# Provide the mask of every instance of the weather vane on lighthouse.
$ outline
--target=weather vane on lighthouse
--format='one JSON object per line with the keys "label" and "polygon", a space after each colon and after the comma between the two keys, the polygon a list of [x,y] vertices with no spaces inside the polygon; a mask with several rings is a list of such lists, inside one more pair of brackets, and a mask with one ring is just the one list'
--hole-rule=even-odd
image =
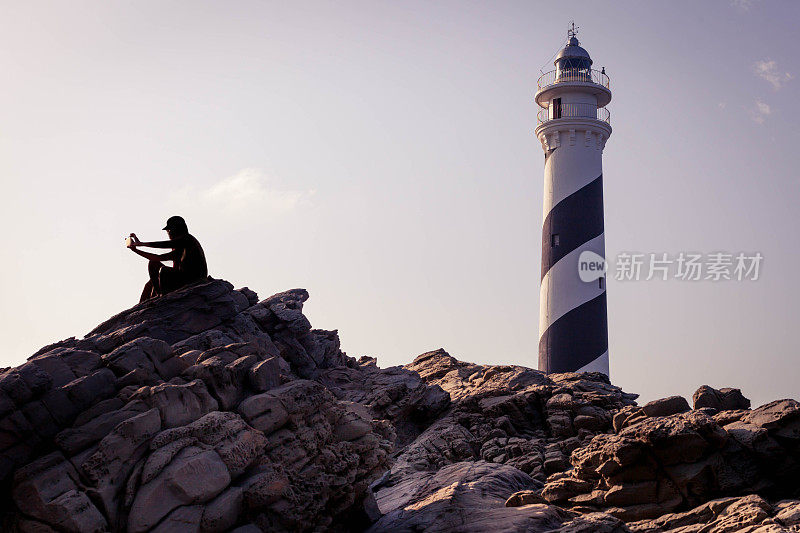
{"label": "weather vane on lighthouse", "polygon": [[570,25],[568,28],[567,32],[568,40],[577,36],[578,31],[579,27],[575,26],[575,25],[574,21],[570,21]]}
{"label": "weather vane on lighthouse", "polygon": [[606,73],[591,68],[592,59],[576,38],[578,29],[572,20],[568,30],[568,43],[557,55],[554,63],[555,69],[542,75],[539,80],[535,100],[541,108],[535,133],[541,143],[545,156],[539,339],[539,369],[549,373],[598,371],[609,375],[603,200],[602,153],[611,132],[610,114],[605,106],[612,100]]}

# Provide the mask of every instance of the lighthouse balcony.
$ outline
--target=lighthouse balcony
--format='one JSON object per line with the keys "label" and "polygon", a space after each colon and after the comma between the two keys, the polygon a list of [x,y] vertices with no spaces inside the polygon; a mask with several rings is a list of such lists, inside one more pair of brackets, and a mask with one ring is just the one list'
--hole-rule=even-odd
{"label": "lighthouse balcony", "polygon": [[562,119],[579,118],[596,120],[610,124],[610,113],[608,109],[604,107],[598,107],[597,105],[585,103],[563,103],[565,104],[552,105],[548,108],[541,109],[536,120],[539,125],[555,120]]}
{"label": "lighthouse balcony", "polygon": [[610,90],[610,82],[609,78],[604,72],[593,69],[585,68],[570,68],[566,69],[558,69],[545,73],[539,79],[537,84],[540,91],[552,85],[560,83],[590,83],[602,86]]}
{"label": "lighthouse balcony", "polygon": [[596,95],[599,107],[607,105],[611,101],[610,81],[605,72],[587,68],[560,68],[543,74],[537,82],[538,89],[535,98],[536,102],[542,107],[546,107],[549,100],[565,89],[574,88]]}

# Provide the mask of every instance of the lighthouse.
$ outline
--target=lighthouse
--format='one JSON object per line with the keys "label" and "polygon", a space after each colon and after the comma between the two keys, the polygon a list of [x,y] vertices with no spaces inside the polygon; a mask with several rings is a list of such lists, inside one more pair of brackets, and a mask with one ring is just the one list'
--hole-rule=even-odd
{"label": "lighthouse", "polygon": [[597,371],[609,375],[604,230],[602,152],[611,133],[610,114],[605,106],[612,100],[609,79],[604,70],[593,69],[589,53],[578,42],[574,22],[568,32],[568,44],[555,56],[554,69],[539,78],[535,101],[541,108],[535,133],[544,151],[544,181],[539,341],[539,369],[548,373]]}

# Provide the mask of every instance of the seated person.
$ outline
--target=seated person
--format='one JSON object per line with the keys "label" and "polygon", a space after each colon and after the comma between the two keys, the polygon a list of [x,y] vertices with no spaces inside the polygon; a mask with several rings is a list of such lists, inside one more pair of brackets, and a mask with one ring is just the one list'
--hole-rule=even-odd
{"label": "seated person", "polygon": [[[148,268],[150,279],[145,286],[140,299],[140,303],[156,296],[163,295],[189,284],[205,281],[208,276],[206,260],[202,247],[196,238],[190,234],[183,218],[179,216],[173,216],[168,219],[167,224],[163,229],[167,231],[169,241],[141,242],[136,235],[132,233],[127,241],[127,246],[135,253],[149,260]],[[161,248],[169,248],[172,250],[164,254],[156,254],[140,251],[138,247]],[[165,266],[161,261],[173,261],[173,267]]]}

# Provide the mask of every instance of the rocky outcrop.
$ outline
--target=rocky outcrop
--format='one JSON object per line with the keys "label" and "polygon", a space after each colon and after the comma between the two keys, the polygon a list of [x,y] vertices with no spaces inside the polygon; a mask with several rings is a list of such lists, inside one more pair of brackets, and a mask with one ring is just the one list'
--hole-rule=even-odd
{"label": "rocky outcrop", "polygon": [[800,404],[791,399],[771,403],[752,411],[739,411],[720,418],[722,425],[703,411],[692,411],[661,417],[645,417],[624,425],[617,433],[598,436],[571,455],[572,470],[547,479],[542,496],[549,502],[572,508],[602,510],[626,520],[636,520],[655,517],[681,509],[686,509],[718,497],[754,493],[774,498],[800,496],[796,479],[800,471]]}
{"label": "rocky outcrop", "polygon": [[402,367],[378,368],[376,358],[362,357],[354,367],[342,366],[320,370],[315,378],[323,384],[339,399],[365,406],[371,417],[389,421],[395,429],[397,446],[401,447],[411,442],[443,412],[450,404],[450,395],[440,387],[428,385],[416,372]]}
{"label": "rocky outcrop", "polygon": [[686,512],[665,514],[655,519],[627,524],[631,532],[639,533],[659,533],[669,531],[705,531],[717,533],[732,533],[745,532],[771,533],[800,531],[800,501],[786,500],[771,504],[756,494],[743,497],[713,500]]}
{"label": "rocky outcrop", "polygon": [[[235,290],[225,281],[213,280],[138,305],[103,323],[82,339],[71,338],[44,348],[19,367],[7,370],[0,378],[0,478],[5,488],[3,531],[225,531],[250,524],[263,530],[308,530],[329,527],[353,514],[369,485],[387,469],[396,436],[388,420],[374,416],[365,405],[337,397],[314,376],[333,368],[372,375],[376,369],[362,371],[360,364],[340,351],[336,331],[313,330],[301,310],[308,293],[301,289],[284,292],[261,301],[248,289]],[[430,399],[431,414],[449,401],[445,393],[418,382],[409,403],[409,414]]]}
{"label": "rocky outcrop", "polygon": [[700,388],[693,398],[694,409],[679,395],[637,406],[635,395],[624,392],[598,373],[548,375],[517,365],[479,365],[460,361],[441,349],[422,354],[407,365],[380,369],[375,358],[354,359],[341,351],[337,331],[314,330],[302,310],[309,293],[297,288],[261,300],[248,288],[238,290],[223,280],[211,280],[135,306],[109,319],[81,339],[71,338],[41,349],[23,365],[0,372],[0,483],[3,532],[121,532],[394,531],[525,532],[800,531],[797,476],[800,472],[800,403],[784,399],[753,409],[738,389]]}
{"label": "rocky outcrop", "polygon": [[554,506],[532,504],[521,507],[505,507],[504,502],[508,494],[535,485],[533,480],[518,469],[505,465],[480,460],[454,463],[435,471],[413,476],[403,480],[401,489],[391,490],[391,495],[380,498],[379,503],[391,507],[391,511],[384,515],[369,529],[370,533],[388,531],[418,531],[437,532],[460,531],[494,531],[505,532],[550,531],[557,528],[566,531],[623,531],[621,521],[609,516],[586,517]]}
{"label": "rocky outcrop", "polygon": [[[449,410],[399,453],[390,471],[372,486],[379,518],[371,531],[412,531],[436,517],[443,530],[482,531],[492,523],[495,530],[502,523],[505,531],[544,531],[576,520],[579,515],[549,506],[510,508],[504,503],[513,495],[522,491],[537,492],[549,474],[569,468],[568,457],[572,451],[589,442],[596,435],[611,428],[612,412],[634,403],[635,397],[609,384],[602,374],[570,374],[546,376],[540,372],[517,366],[480,366],[457,361],[442,349],[419,356],[405,368],[417,372],[428,384],[441,386],[454,399]],[[607,524],[618,524],[618,520],[605,516]]]}

